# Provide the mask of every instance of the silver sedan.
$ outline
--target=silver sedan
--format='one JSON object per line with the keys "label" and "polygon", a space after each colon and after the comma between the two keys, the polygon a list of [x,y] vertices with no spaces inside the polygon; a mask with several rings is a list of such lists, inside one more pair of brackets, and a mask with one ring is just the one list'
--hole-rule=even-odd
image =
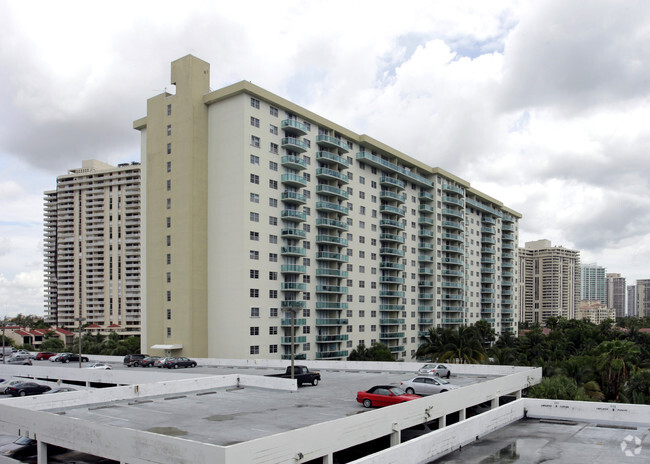
{"label": "silver sedan", "polygon": [[408,393],[422,395],[428,395],[440,393],[460,388],[458,385],[451,384],[449,381],[438,377],[428,376],[418,376],[408,380],[401,382],[400,387]]}

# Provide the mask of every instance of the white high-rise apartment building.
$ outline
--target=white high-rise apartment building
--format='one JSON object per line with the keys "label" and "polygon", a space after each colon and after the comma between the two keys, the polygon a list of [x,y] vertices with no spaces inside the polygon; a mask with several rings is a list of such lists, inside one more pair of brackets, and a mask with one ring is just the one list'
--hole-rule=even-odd
{"label": "white high-rise apartment building", "polygon": [[597,265],[597,263],[581,264],[580,291],[580,297],[582,300],[599,301],[604,304],[607,304],[606,290],[607,286],[606,281],[606,268]]}
{"label": "white high-rise apartment building", "polygon": [[574,319],[580,298],[580,256],[579,251],[567,249],[560,246],[551,246],[550,240],[539,240],[525,243],[525,247],[519,249],[520,278],[520,320],[531,323],[539,323],[543,325],[548,317],[562,317],[568,319]]}
{"label": "white high-rise apartment building", "polygon": [[627,286],[627,317],[638,317],[638,310],[636,302],[637,302],[636,295],[636,285]]}
{"label": "white high-rise apartment building", "polygon": [[517,273],[518,213],[471,187],[469,183],[439,168],[430,167],[366,135],[359,135],[246,81],[212,92],[209,86],[209,64],[190,55],[172,63],[171,76],[176,94],[165,93],[147,100],[147,115],[133,124],[141,132],[146,236],[143,350],[204,357],[289,359],[293,343],[297,359],[344,359],[360,344],[385,343],[397,359],[410,359],[429,328],[466,326],[485,319],[499,333],[517,330]]}
{"label": "white high-rise apartment building", "polygon": [[607,307],[615,310],[616,317],[625,317],[626,313],[626,279],[619,274],[621,273],[608,273],[606,276],[606,283]]}
{"label": "white high-rise apartment building", "polygon": [[636,281],[636,305],[637,309],[636,316],[641,318],[650,316],[650,279],[640,279]]}
{"label": "white high-rise apartment building", "polygon": [[85,318],[84,324],[94,324],[106,333],[116,332],[122,335],[140,335],[140,296],[141,274],[140,224],[141,206],[140,202],[141,170],[139,163],[122,164],[117,167],[94,160],[82,161],[82,168],[70,170],[66,175],[58,176],[56,190],[45,191],[45,206],[44,231],[46,322],[61,327],[72,329],[80,324],[75,318]]}

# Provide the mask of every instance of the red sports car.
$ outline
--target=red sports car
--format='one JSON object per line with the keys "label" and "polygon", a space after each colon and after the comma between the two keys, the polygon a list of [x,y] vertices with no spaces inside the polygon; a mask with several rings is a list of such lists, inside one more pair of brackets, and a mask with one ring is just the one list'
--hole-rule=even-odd
{"label": "red sports car", "polygon": [[363,404],[365,408],[387,406],[421,398],[419,395],[408,394],[399,387],[384,385],[378,385],[380,386],[375,386],[366,391],[359,391],[356,398],[358,402]]}
{"label": "red sports car", "polygon": [[38,352],[35,358],[37,360],[44,360],[48,359],[56,354],[57,353],[49,352]]}

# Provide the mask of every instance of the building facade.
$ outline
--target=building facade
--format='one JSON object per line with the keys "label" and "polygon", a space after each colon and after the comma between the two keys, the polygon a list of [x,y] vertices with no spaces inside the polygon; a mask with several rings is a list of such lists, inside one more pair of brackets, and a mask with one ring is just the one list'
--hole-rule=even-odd
{"label": "building facade", "polygon": [[650,279],[641,279],[636,281],[636,307],[637,309],[636,316],[641,318],[650,316]]}
{"label": "building facade", "polygon": [[56,190],[45,192],[44,244],[45,264],[45,322],[68,330],[79,326],[79,317],[84,319],[83,324],[98,325],[103,333],[117,332],[121,335],[140,335],[141,237],[140,205],[141,171],[139,163],[122,164],[117,167],[94,160],[82,161],[82,168],[70,170],[66,175],[58,176]]}
{"label": "building facade", "polygon": [[397,359],[410,359],[429,328],[466,326],[485,319],[497,333],[517,330],[517,250],[519,213],[471,187],[469,183],[439,168],[430,167],[365,135],[359,135],[246,81],[212,92],[209,88],[209,64],[189,55],[172,63],[171,77],[177,93],[157,95],[147,101],[147,116],[133,123],[141,131],[146,234],[143,349],[155,353],[159,350],[200,357],[289,359],[293,345],[297,359],[345,359],[357,345],[386,344]]}
{"label": "building facade", "polygon": [[520,281],[519,291],[520,295],[520,320],[525,322],[545,324],[546,319],[551,316],[573,319],[580,299],[580,256],[579,251],[567,249],[560,246],[552,246],[550,240],[539,240],[525,243],[525,247],[519,249]]}
{"label": "building facade", "polygon": [[580,291],[581,299],[590,301],[597,300],[604,304],[607,304],[607,298],[606,291],[607,287],[606,274],[606,268],[599,266],[595,263],[591,263],[587,264],[581,265],[580,286]]}
{"label": "building facade", "polygon": [[606,273],[606,284],[607,307],[611,308],[615,310],[616,317],[626,317],[626,279],[618,273]]}
{"label": "building facade", "polygon": [[598,301],[581,300],[575,315],[575,319],[579,320],[583,320],[585,319],[595,324],[599,324],[607,319],[614,321],[616,320],[616,311],[612,308],[607,307],[609,306]]}
{"label": "building facade", "polygon": [[636,285],[627,286],[627,317],[638,317],[638,310],[636,302],[637,301],[636,294]]}

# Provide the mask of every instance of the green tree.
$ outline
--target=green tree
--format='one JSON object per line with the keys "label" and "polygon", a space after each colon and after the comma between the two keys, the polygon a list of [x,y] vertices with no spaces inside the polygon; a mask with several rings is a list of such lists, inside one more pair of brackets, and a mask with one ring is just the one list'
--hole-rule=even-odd
{"label": "green tree", "polygon": [[443,349],[449,334],[451,333],[451,329],[433,328],[429,328],[426,336],[420,336],[420,343],[413,357],[420,359],[435,361],[444,350]]}
{"label": "green tree", "polygon": [[442,353],[438,357],[438,361],[443,362],[458,362],[462,364],[467,363],[474,364],[484,362],[487,358],[487,354],[481,343],[481,338],[476,327],[459,326],[458,329],[449,333],[450,337],[445,343],[442,349]]}
{"label": "green tree", "polygon": [[597,347],[596,354],[599,355],[599,366],[601,373],[606,395],[610,398],[618,402],[621,388],[627,381],[636,368],[635,359],[640,353],[640,348],[635,343],[624,340],[604,341]]}
{"label": "green tree", "polygon": [[59,352],[64,350],[65,346],[64,342],[58,338],[54,337],[50,337],[45,339],[41,344],[39,349],[42,351]]}
{"label": "green tree", "polygon": [[368,349],[362,344],[358,345],[357,348],[352,351],[348,357],[348,360],[353,361],[393,361],[395,360],[394,356],[388,347],[382,343],[377,343]]}
{"label": "green tree", "polygon": [[625,402],[628,402],[636,404],[650,404],[650,370],[643,369],[638,371],[632,375],[625,389]]}

